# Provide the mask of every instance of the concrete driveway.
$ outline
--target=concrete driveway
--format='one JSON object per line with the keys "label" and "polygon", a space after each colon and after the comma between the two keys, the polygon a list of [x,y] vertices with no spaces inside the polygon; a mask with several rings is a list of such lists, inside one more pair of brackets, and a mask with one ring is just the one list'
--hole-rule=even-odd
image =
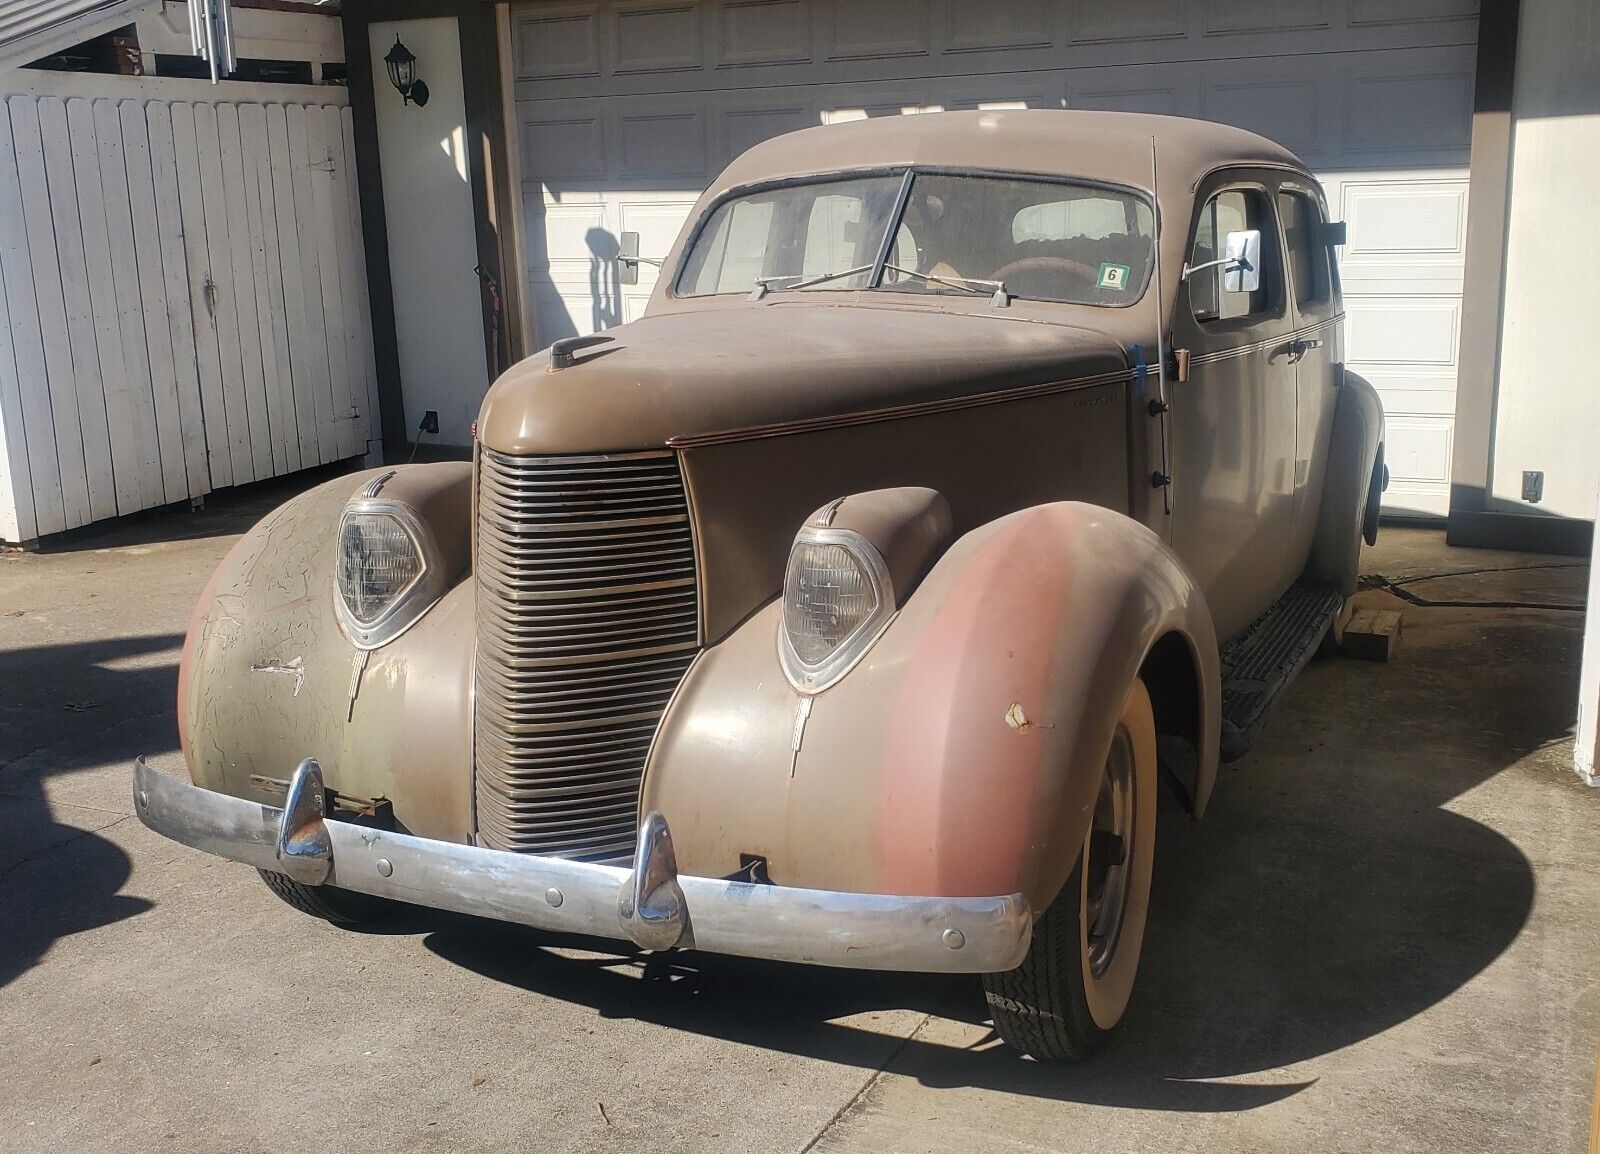
{"label": "concrete driveway", "polygon": [[1398,660],[1384,667],[1331,658],[1312,664],[1249,759],[1224,773],[1210,817],[1197,825],[1164,810],[1145,967],[1122,1035],[1091,1063],[1070,1069],[1023,1062],[993,1040],[976,981],[831,972],[684,955],[648,978],[639,960],[510,928],[418,911],[376,933],[341,932],[280,904],[249,870],[164,841],[131,818],[128,763],[140,752],[181,773],[172,703],[179,646],[192,599],[236,533],[285,493],[268,488],[196,515],[161,515],[38,555],[0,554],[0,1151],[760,1151],[1327,1151],[1578,1152],[1584,1145],[1600,1021],[1600,801],[1569,770],[1584,570],[1569,559],[1445,549],[1435,533],[1392,530],[1364,564],[1411,598]]}

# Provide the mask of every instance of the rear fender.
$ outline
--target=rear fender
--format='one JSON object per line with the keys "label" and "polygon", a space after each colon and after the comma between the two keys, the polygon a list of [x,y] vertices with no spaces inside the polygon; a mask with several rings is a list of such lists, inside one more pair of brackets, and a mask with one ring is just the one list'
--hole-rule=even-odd
{"label": "rear fender", "polygon": [[1215,776],[1219,701],[1216,639],[1203,598],[1174,554],[1147,528],[1115,512],[1079,502],[1032,507],[981,527],[952,543],[856,668],[806,706],[782,674],[776,652],[782,605],[774,601],[696,663],[667,712],[647,768],[642,807],[663,811],[673,831],[680,868],[721,877],[753,869],[758,858],[776,883],[865,892],[961,897],[1023,892],[1035,910],[1048,905],[1066,878],[1087,833],[1102,765],[1130,684],[1159,640],[1181,635],[1196,664],[1199,765],[1195,800],[1201,806]]}

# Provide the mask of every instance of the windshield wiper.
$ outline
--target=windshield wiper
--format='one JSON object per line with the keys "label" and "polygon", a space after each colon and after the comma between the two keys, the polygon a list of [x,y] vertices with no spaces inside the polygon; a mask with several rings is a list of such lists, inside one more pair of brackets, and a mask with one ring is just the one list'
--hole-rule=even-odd
{"label": "windshield wiper", "polygon": [[[992,291],[992,303],[997,307],[1008,307],[1011,298],[1002,281],[962,277],[953,279],[885,263],[884,270],[890,271],[917,278],[926,282],[939,284],[976,295],[984,295],[985,291]],[[977,288],[971,286],[983,286]]]}
{"label": "windshield wiper", "polygon": [[875,267],[872,263],[858,267],[835,271],[815,276],[808,279],[798,279],[804,274],[787,274],[767,276],[758,276],[755,280],[755,289],[752,293],[750,299],[761,300],[771,288],[785,281],[795,281],[795,283],[783,286],[785,291],[796,290],[872,271]]}

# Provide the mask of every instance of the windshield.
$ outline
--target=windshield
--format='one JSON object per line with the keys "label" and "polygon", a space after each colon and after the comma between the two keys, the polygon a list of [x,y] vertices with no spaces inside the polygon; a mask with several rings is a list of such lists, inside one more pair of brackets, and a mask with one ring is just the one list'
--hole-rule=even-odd
{"label": "windshield", "polygon": [[[898,215],[906,173],[832,180],[754,191],[722,202],[713,212],[686,255],[675,291],[681,296],[752,292],[876,290],[941,295],[1003,292],[1021,298],[1112,306],[1131,304],[1143,293],[1152,260],[1153,215],[1149,204],[1132,193],[1079,183],[1011,177],[915,172]],[[892,220],[893,242],[885,247]]]}

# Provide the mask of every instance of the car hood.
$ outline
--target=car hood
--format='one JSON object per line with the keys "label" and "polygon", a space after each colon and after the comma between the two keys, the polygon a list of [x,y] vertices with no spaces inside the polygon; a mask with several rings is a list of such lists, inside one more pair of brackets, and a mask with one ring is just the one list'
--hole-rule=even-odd
{"label": "car hood", "polygon": [[1116,341],[1092,330],[1006,315],[957,313],[929,307],[821,304],[806,301],[770,300],[727,308],[659,314],[607,331],[610,341],[579,351],[572,366],[552,371],[548,354],[540,353],[509,369],[491,388],[480,414],[478,440],[490,449],[521,455],[609,452],[808,428],[820,423],[886,418],[985,394],[1127,372],[1127,358]]}

